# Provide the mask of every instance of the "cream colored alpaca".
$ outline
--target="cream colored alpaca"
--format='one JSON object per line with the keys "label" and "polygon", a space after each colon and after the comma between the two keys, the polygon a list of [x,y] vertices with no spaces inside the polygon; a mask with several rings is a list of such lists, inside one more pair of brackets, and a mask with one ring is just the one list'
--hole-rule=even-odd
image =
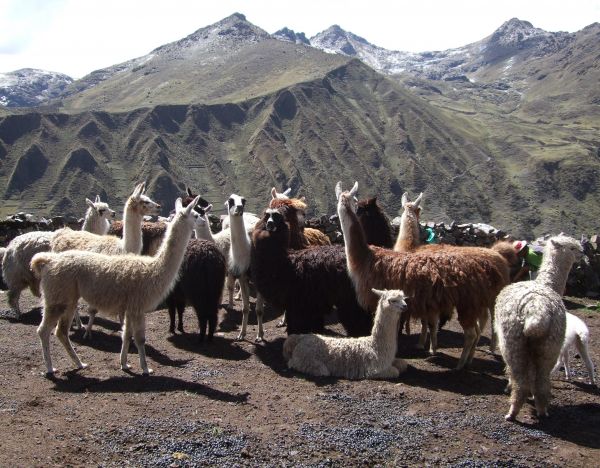
{"label": "cream colored alpaca", "polygon": [[56,335],[77,367],[81,369],[88,366],[80,361],[69,340],[68,332],[79,297],[83,299],[91,306],[111,316],[118,316],[125,310],[120,360],[122,370],[128,370],[127,356],[132,334],[139,354],[140,365],[145,375],[153,371],[147,367],[145,351],[145,313],[150,311],[167,296],[175,283],[194,225],[196,215],[193,210],[200,196],[183,209],[180,197],[176,202],[174,219],[168,227],[165,239],[155,257],[149,257],[130,254],[113,256],[83,251],[71,251],[60,253],[39,253],[32,259],[31,268],[40,279],[44,302],[43,319],[37,331],[42,344],[42,352],[48,376],[56,372],[52,365],[49,340],[52,329],[56,328]]}
{"label": "cream colored alpaca", "polygon": [[330,376],[351,379],[382,379],[395,378],[406,369],[406,363],[400,359],[395,359],[397,348],[397,331],[400,315],[407,307],[403,290],[381,290],[372,289],[379,298],[371,336],[355,338],[339,338],[313,334],[290,335],[283,344],[283,355],[289,367],[304,373],[316,376]]}
{"label": "cream colored alpaca", "polygon": [[[158,215],[161,206],[144,194],[145,190],[145,183],[139,183],[125,204],[123,219],[123,239],[113,236],[101,236],[79,231],[73,231],[69,229],[63,229],[55,232],[50,244],[53,252],[63,252],[69,250],[81,250],[112,255],[121,255],[127,253],[140,254],[142,249],[142,239],[141,224],[145,215]],[[84,338],[90,338],[97,310],[89,308],[87,312],[89,317]],[[79,322],[79,315],[76,311],[76,317]],[[123,317],[119,316],[121,323]]]}
{"label": "cream colored alpaca", "polygon": [[504,416],[508,420],[515,420],[526,398],[533,392],[538,417],[547,416],[550,396],[550,374],[558,358],[565,338],[566,318],[566,309],[562,300],[562,294],[565,288],[568,274],[574,262],[579,260],[583,254],[580,241],[561,235],[550,239],[545,247],[542,264],[536,280],[514,283],[504,288],[497,297],[495,307],[495,326],[500,350],[506,366],[511,392],[509,412]]}
{"label": "cream colored alpaca", "polygon": [[[51,241],[56,232],[49,231],[33,231],[16,237],[7,245],[6,254],[1,260],[4,280],[8,288],[8,301],[18,320],[20,313],[19,299],[22,290],[28,287],[34,296],[39,297],[39,281],[32,273],[29,267],[31,260],[36,253],[51,250]],[[106,234],[109,226],[108,218],[114,217],[114,211],[109,208],[108,204],[101,201],[97,194],[95,203],[86,198],[86,202],[89,207],[86,212],[83,224],[82,230],[101,235]]]}

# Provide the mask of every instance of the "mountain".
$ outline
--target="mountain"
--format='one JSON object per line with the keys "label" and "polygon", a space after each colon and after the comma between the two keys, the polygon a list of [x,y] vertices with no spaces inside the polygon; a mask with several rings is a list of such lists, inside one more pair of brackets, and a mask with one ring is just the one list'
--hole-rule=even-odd
{"label": "mountain", "polygon": [[285,27],[272,34],[272,37],[279,40],[295,43],[299,44],[310,45],[310,41],[306,37],[305,33],[301,32],[297,33],[290,29]]}
{"label": "mountain", "polygon": [[[270,187],[291,187],[295,193],[307,196],[311,215],[335,212],[334,183],[359,181],[361,196],[377,195],[388,214],[398,213],[402,192],[426,192],[425,219],[487,222],[524,237],[559,231],[575,233],[596,229],[600,210],[600,153],[597,61],[600,29],[596,23],[574,34],[544,32],[523,21],[511,20],[480,42],[451,51],[404,55],[373,46],[363,39],[334,26],[310,41],[329,51],[354,49],[354,57],[306,46],[292,30],[281,30],[273,36],[248,22],[243,15],[235,14],[144,56],[95,72],[69,85],[65,96],[42,108],[24,109],[0,108],[0,215],[26,209],[39,214],[82,214],[82,199],[99,193],[119,208],[137,180],[148,180],[149,192],[167,211],[188,184],[217,206],[233,191],[247,197],[249,210],[258,212],[265,207]],[[388,67],[385,75],[366,64],[366,56]]]}
{"label": "mountain", "polygon": [[0,106],[11,107],[34,107],[44,103],[50,99],[61,96],[67,86],[73,82],[72,78],[64,74],[28,68],[26,68],[6,73],[0,73]]}

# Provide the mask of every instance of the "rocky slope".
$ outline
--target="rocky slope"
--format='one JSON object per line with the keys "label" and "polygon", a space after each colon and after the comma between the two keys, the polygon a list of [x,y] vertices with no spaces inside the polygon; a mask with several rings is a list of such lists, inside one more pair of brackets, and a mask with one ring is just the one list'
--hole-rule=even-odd
{"label": "rocky slope", "polygon": [[72,78],[64,74],[28,68],[6,73],[0,73],[0,106],[11,107],[34,107],[45,103],[49,100],[57,97],[63,94],[67,86],[73,82]]}

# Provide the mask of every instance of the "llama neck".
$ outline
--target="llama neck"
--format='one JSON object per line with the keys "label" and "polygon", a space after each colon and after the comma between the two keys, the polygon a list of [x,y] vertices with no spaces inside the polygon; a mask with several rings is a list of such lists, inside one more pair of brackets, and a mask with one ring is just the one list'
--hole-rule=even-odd
{"label": "llama neck", "polygon": [[206,222],[200,225],[196,225],[195,230],[194,228],[195,234],[197,239],[202,239],[214,242],[215,241],[209,225],[208,220],[206,220]]}
{"label": "llama neck", "polygon": [[374,319],[374,323],[371,336],[373,346],[378,356],[384,359],[393,359],[397,350],[396,344],[398,329],[399,314],[395,311],[384,309],[380,301],[377,307]]}
{"label": "llama neck", "polygon": [[413,250],[420,245],[418,218],[410,209],[405,209],[401,217],[399,234],[393,249],[399,252],[404,252]]}
{"label": "llama neck", "polygon": [[364,232],[355,213],[350,209],[339,204],[338,207],[338,213],[343,234],[348,268],[349,273],[354,276],[363,265],[370,258],[371,252],[368,246]]}
{"label": "llama neck", "polygon": [[193,230],[187,225],[187,221],[183,215],[177,215],[176,219],[168,226],[164,239],[156,255],[152,257],[154,264],[153,271],[155,279],[155,284],[162,284],[169,290],[177,276]]}
{"label": "llama neck", "polygon": [[561,256],[560,253],[555,250],[545,250],[538,276],[536,277],[535,281],[552,289],[560,295],[562,296],[565,290],[568,277],[573,262],[570,260]]}
{"label": "llama neck", "polygon": [[231,238],[230,253],[230,269],[236,276],[245,273],[248,269],[250,265],[250,257],[251,243],[245,227],[243,216],[230,216],[230,234]]}
{"label": "llama neck", "polygon": [[123,242],[124,250],[129,253],[140,254],[142,250],[142,237],[141,226],[143,219],[142,214],[138,212],[131,200],[128,200],[125,210],[123,220]]}
{"label": "llama neck", "polygon": [[104,235],[108,233],[110,227],[110,223],[103,217],[97,215],[96,211],[91,208],[87,209],[85,217],[81,230],[100,235]]}

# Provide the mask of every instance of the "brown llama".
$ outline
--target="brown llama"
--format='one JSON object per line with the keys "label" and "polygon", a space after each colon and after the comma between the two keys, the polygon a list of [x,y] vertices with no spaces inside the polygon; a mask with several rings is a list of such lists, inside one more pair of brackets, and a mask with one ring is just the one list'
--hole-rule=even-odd
{"label": "brown llama", "polygon": [[392,233],[392,228],[390,222],[377,201],[377,197],[357,201],[357,209],[356,213],[360,223],[363,228],[368,244],[391,249],[394,244]]}
{"label": "brown llama", "polygon": [[459,322],[463,328],[465,336],[463,350],[456,369],[461,369],[471,363],[480,334],[480,328],[487,320],[486,309],[491,308],[498,293],[509,281],[509,270],[507,261],[498,253],[490,249],[471,247],[434,247],[407,253],[396,252],[368,245],[356,214],[356,202],[354,196],[359,188],[357,182],[350,192],[342,192],[340,182],[335,187],[338,203],[338,213],[344,237],[348,272],[354,283],[359,303],[370,312],[375,312],[378,298],[371,289],[402,289],[410,298],[409,305],[410,315],[424,320],[437,326],[440,311],[456,308]]}

